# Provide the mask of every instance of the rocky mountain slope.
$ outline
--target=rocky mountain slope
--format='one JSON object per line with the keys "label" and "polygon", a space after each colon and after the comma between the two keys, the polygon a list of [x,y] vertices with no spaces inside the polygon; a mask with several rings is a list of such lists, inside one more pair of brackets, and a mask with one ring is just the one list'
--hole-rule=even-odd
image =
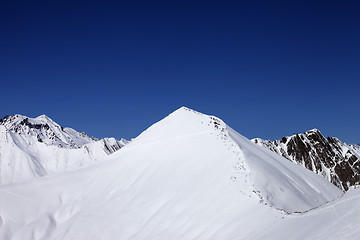
{"label": "rocky mountain slope", "polygon": [[285,137],[279,140],[272,141],[256,138],[251,140],[257,144],[263,146],[293,162],[302,166],[322,176],[339,188],[346,191],[355,186],[360,184],[360,148],[356,145],[349,145],[340,141],[339,139],[332,137],[325,138],[318,129],[314,129],[303,133]]}
{"label": "rocky mountain slope", "polygon": [[0,120],[0,184],[13,183],[48,175],[59,171],[68,170],[89,164],[105,157],[123,147],[128,142],[122,138],[120,141],[113,138],[106,138],[99,140],[70,128],[63,128],[45,115],[42,115],[36,118],[31,118],[17,114],[12,116],[7,116]]}

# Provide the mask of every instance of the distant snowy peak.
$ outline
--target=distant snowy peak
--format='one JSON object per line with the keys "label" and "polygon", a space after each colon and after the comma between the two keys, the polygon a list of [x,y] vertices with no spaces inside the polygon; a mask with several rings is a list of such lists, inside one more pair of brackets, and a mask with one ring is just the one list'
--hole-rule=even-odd
{"label": "distant snowy peak", "polygon": [[113,153],[117,151],[126,145],[126,144],[130,142],[125,139],[118,140],[114,138],[104,138],[100,140],[103,144],[104,151],[108,154],[109,154]]}
{"label": "distant snowy peak", "polygon": [[56,172],[70,170],[91,164],[99,160],[105,159],[111,154],[123,147],[128,141],[124,139],[118,140],[114,138],[106,138],[99,140],[82,132],[79,132],[71,128],[64,128],[45,115],[34,118],[18,115],[7,116],[0,120],[0,185],[28,180],[49,175]]}
{"label": "distant snowy peak", "polygon": [[70,149],[78,149],[88,144],[100,141],[103,145],[103,149],[108,155],[118,150],[130,141],[124,139],[118,140],[114,138],[105,138],[100,140],[94,137],[89,137],[86,133],[77,131],[71,128],[61,126],[45,115],[42,115],[35,118],[31,118],[17,114],[10,116],[6,116],[0,120],[0,126],[2,125],[9,132],[20,135],[24,141],[30,143],[30,139],[36,139],[38,142],[46,144],[48,146],[53,146]]}
{"label": "distant snowy peak", "polygon": [[89,136],[82,132],[80,133],[73,129],[69,128],[64,128],[55,122],[45,115],[40,116],[35,118],[31,118],[17,114],[11,116],[7,116],[0,120],[0,125],[2,125],[9,131],[20,135],[25,136],[35,137],[39,142],[43,142],[47,145],[52,145],[63,148],[67,148],[74,149],[79,148],[84,145],[93,142],[97,141],[98,139]]}
{"label": "distant snowy peak", "polygon": [[318,129],[313,129],[303,133],[285,137],[279,140],[271,141],[258,138],[252,139],[253,142],[259,145],[263,146],[293,162],[297,163],[314,172],[324,177],[329,181],[341,189],[346,191],[352,187],[360,184],[360,153],[359,148],[355,145],[349,145],[334,137],[325,138]]}

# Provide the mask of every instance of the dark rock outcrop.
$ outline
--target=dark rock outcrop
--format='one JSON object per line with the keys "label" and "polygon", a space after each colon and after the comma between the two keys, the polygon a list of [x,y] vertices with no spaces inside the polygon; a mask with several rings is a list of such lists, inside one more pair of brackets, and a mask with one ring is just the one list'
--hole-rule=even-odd
{"label": "dark rock outcrop", "polygon": [[257,144],[263,146],[293,162],[303,166],[308,169],[326,178],[336,186],[345,191],[349,190],[352,187],[360,184],[360,148],[356,145],[349,145],[340,141],[339,139],[332,137],[325,138],[318,129],[314,129],[303,133],[283,138],[275,141],[264,140],[257,138],[251,140]]}

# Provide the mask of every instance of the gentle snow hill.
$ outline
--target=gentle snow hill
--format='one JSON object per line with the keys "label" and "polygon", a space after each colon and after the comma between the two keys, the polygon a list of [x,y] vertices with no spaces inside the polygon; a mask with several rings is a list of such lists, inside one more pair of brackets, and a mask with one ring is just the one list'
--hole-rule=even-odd
{"label": "gentle snow hill", "polygon": [[87,167],[53,176],[41,178],[25,183],[0,186],[0,239],[62,239],[207,239],[262,239],[250,237],[256,233],[267,230],[268,226],[282,226],[294,217],[285,212],[304,212],[333,200],[342,195],[340,190],[319,176],[290,162],[274,153],[253,143],[230,128],[221,120],[215,117],[202,114],[183,107],[174,112],[145,131],[119,151],[108,156],[108,161],[100,161]]}
{"label": "gentle snow hill", "polygon": [[62,127],[46,116],[42,115],[36,118],[30,118],[20,115],[8,116],[0,120],[0,184],[6,184],[25,181],[62,171],[70,170],[93,163],[101,159],[106,159],[107,155],[112,153],[118,150],[128,142],[123,139],[119,141],[113,138],[106,138],[99,140],[88,136],[84,133],[80,133],[73,129]]}

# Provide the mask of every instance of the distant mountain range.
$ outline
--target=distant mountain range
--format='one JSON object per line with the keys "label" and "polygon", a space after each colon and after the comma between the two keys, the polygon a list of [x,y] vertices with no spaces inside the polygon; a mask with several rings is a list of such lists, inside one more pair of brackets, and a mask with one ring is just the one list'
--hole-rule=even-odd
{"label": "distant mountain range", "polygon": [[[89,164],[98,160],[105,154],[110,154],[122,148],[128,141],[124,139],[117,140],[113,138],[98,139],[90,136],[83,132],[79,132],[71,128],[61,126],[45,115],[31,118],[17,114],[10,116],[6,116],[0,120],[0,183],[16,182],[47,175],[51,173],[70,169]],[[313,129],[300,134],[296,134],[273,141],[256,138],[251,141],[272,151],[285,158],[322,176],[339,188],[345,191],[360,184],[360,146],[356,144],[347,144],[334,137],[325,138],[318,129]]]}
{"label": "distant mountain range", "polygon": [[118,140],[111,138],[105,138],[100,140],[89,136],[83,132],[79,132],[71,128],[64,128],[45,115],[34,118],[31,118],[17,114],[0,119],[0,183],[7,183],[18,182],[47,175],[51,173],[68,170],[82,166],[87,165],[100,159],[105,155],[113,153],[123,147],[128,141],[124,139]]}

